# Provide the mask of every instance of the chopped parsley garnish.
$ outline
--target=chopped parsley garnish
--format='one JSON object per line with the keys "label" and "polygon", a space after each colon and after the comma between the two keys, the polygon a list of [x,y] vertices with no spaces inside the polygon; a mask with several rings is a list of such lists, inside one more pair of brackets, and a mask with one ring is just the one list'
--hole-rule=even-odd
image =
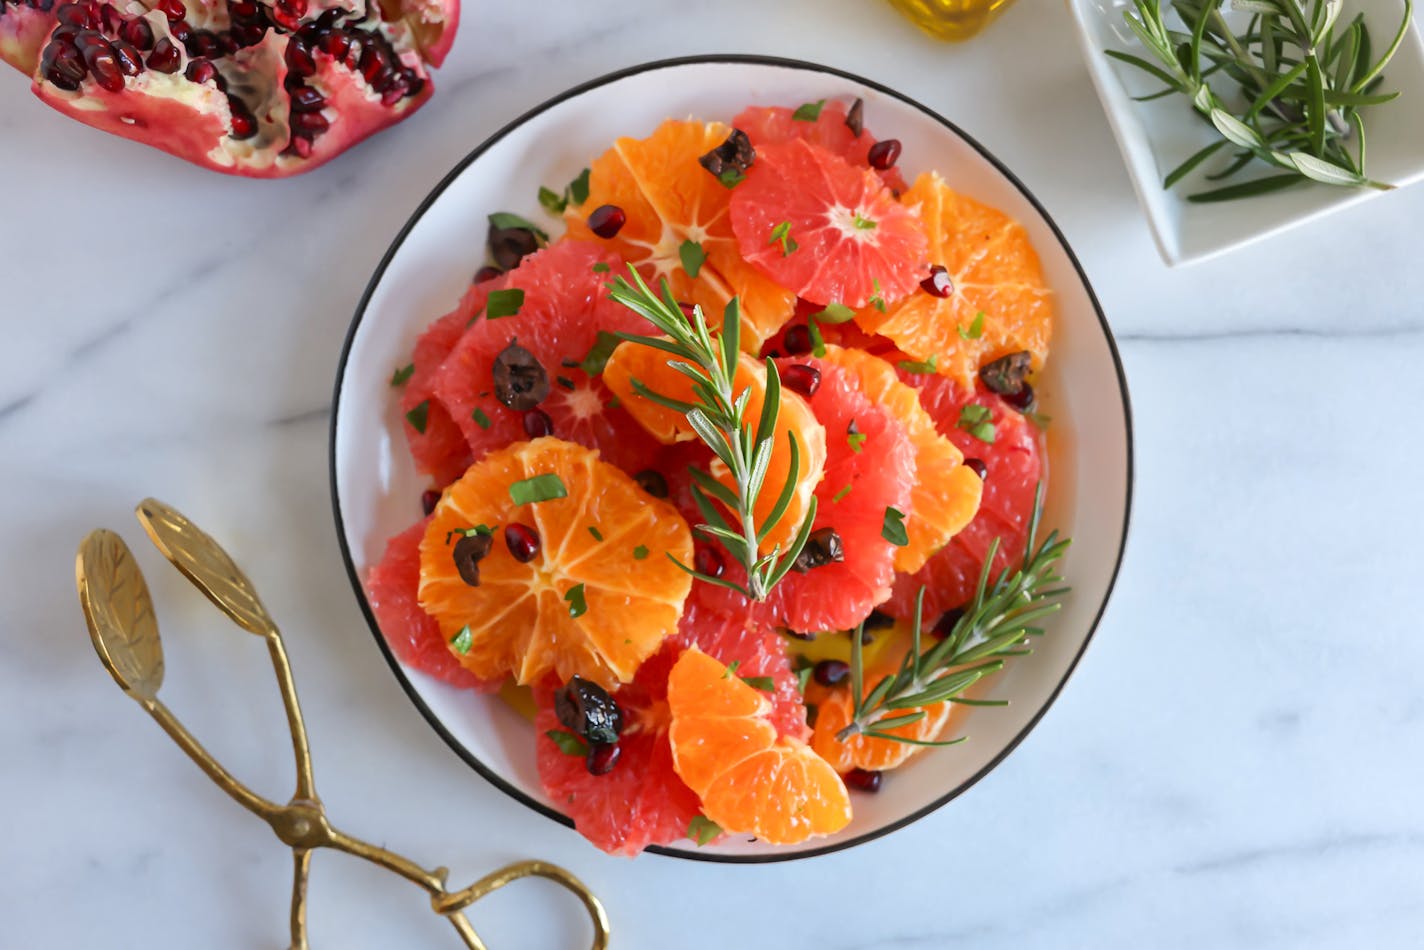
{"label": "chopped parsley garnish", "polygon": [[635,560],[641,560],[646,559],[649,555],[649,549],[644,545],[637,545],[633,551],[633,556]]}
{"label": "chopped parsley garnish", "polygon": [[856,212],[853,216],[852,222],[854,227],[858,230],[870,230],[877,228],[877,221],[867,218]]}
{"label": "chopped parsley garnish", "polygon": [[995,440],[996,432],[995,426],[992,422],[992,411],[986,406],[978,404],[970,404],[962,407],[957,424],[958,428],[969,433],[973,437],[983,442],[992,444]]}
{"label": "chopped parsley garnish", "polygon": [[818,119],[824,107],[826,100],[822,99],[817,101],[803,104],[794,111],[792,118],[798,121],[814,122]]}
{"label": "chopped parsley garnish", "polygon": [[581,205],[587,200],[589,190],[590,168],[585,168],[577,177],[566,186],[562,194],[541,186],[538,192],[539,203],[551,214],[561,214],[570,204]]}
{"label": "chopped parsley garnish", "polygon": [[610,265],[602,260],[594,264],[592,268],[594,273],[606,273],[610,271]]}
{"label": "chopped parsley garnish", "polygon": [[814,669],[814,663],[804,656],[798,655],[792,669],[796,676],[799,691],[804,694],[807,688]]}
{"label": "chopped parsley garnish", "polygon": [[754,677],[739,677],[743,682],[752,687],[765,692],[774,692],[775,688],[775,682],[772,676],[756,676]]}
{"label": "chopped parsley garnish", "polygon": [[985,311],[978,311],[967,330],[963,327],[958,327],[959,336],[963,339],[968,340],[978,340],[982,335],[986,316]]}
{"label": "chopped parsley garnish", "polygon": [[560,194],[545,186],[541,186],[538,190],[538,200],[541,206],[552,215],[561,214],[567,206],[568,200],[566,196]]}
{"label": "chopped parsley garnish", "polygon": [[576,205],[581,205],[587,200],[589,193],[591,169],[586,167],[581,172],[567,187],[567,193],[569,202]]}
{"label": "chopped parsley garnish", "polygon": [[874,279],[873,284],[874,294],[869,298],[869,302],[881,313],[887,313],[888,308],[881,289],[878,279]]}
{"label": "chopped parsley garnish", "polygon": [[729,679],[735,672],[740,665],[740,660],[733,660],[727,667],[722,675],[721,679]]}
{"label": "chopped parsley garnish", "polygon": [[852,451],[857,454],[861,452],[867,437],[865,433],[853,432],[847,434],[847,442]]}
{"label": "chopped parsley garnish", "polygon": [[525,292],[517,287],[492,291],[488,296],[485,310],[486,318],[490,320],[517,315],[522,307],[525,297]]}
{"label": "chopped parsley garnish", "polygon": [[450,640],[450,647],[457,653],[461,655],[467,655],[473,644],[473,635],[470,626],[466,625]]}
{"label": "chopped parsley garnish", "polygon": [[691,240],[686,240],[679,246],[679,255],[682,266],[690,278],[696,278],[706,258],[705,252],[699,243]]}
{"label": "chopped parsley garnish", "polygon": [[587,611],[584,583],[579,583],[570,588],[564,596],[564,600],[569,604],[569,616],[575,618],[584,615]]}
{"label": "chopped parsley garnish", "polygon": [[832,498],[832,503],[837,503],[849,494],[852,489],[852,484],[846,483]]}
{"label": "chopped parsley garnish", "polygon": [[720,183],[725,187],[729,189],[733,188],[742,182],[745,178],[745,173],[733,167],[728,167],[717,176]]}
{"label": "chopped parsley garnish", "polygon": [[538,238],[541,243],[547,243],[549,235],[533,223],[518,215],[506,212],[496,212],[488,216],[489,223],[493,227],[499,229],[521,229],[530,231]]}
{"label": "chopped parsley garnish", "polygon": [[562,753],[567,755],[582,757],[586,756],[588,751],[587,743],[580,737],[568,731],[552,729],[545,732],[545,736],[552,740]]}
{"label": "chopped parsley garnish", "polygon": [[605,403],[605,407],[611,409],[621,408],[622,403],[618,396],[614,396]]}
{"label": "chopped parsley garnish", "polygon": [[688,830],[687,837],[700,847],[707,844],[723,833],[723,829],[717,824],[704,816],[699,814],[691,819]]}
{"label": "chopped parsley garnish", "polygon": [[850,321],[855,315],[855,311],[850,307],[838,302],[831,302],[823,309],[812,316],[815,320],[830,324],[840,324]]}
{"label": "chopped parsley garnish", "polygon": [[799,247],[795,239],[790,236],[790,221],[782,221],[772,228],[767,244],[779,244],[783,257],[787,257]]}
{"label": "chopped parsley garnish", "polygon": [[1039,412],[1032,411],[1024,413],[1025,418],[1032,422],[1036,427],[1042,431],[1047,429],[1052,417]]}
{"label": "chopped parsley garnish", "polygon": [[455,536],[468,537],[479,535],[491,536],[494,530],[487,525],[482,523],[471,528],[463,529],[454,529],[447,532],[446,541],[447,546]]}
{"label": "chopped parsley garnish", "polygon": [[487,430],[491,427],[492,422],[486,413],[481,409],[477,407],[472,411],[471,419],[483,429]]}
{"label": "chopped parsley garnish", "polygon": [[898,367],[907,372],[916,374],[929,375],[937,372],[937,354],[932,354],[927,361],[918,361],[902,360],[897,363]]}
{"label": "chopped parsley garnish", "polygon": [[600,330],[593,345],[578,366],[590,377],[597,376],[603,372],[608,360],[621,341],[618,336],[607,331]]}
{"label": "chopped parsley garnish", "polygon": [[407,382],[413,374],[415,366],[411,363],[395,370],[390,381],[391,386],[396,387],[400,386]]}
{"label": "chopped parsley garnish", "polygon": [[882,529],[882,537],[895,546],[902,547],[908,545],[908,535],[904,524],[905,514],[893,507],[887,507],[885,511]]}
{"label": "chopped parsley garnish", "polygon": [[405,418],[417,433],[424,434],[428,421],[429,399],[423,401],[406,413]]}
{"label": "chopped parsley garnish", "polygon": [[596,526],[590,525],[587,529],[591,536],[597,541],[602,542],[604,537]]}
{"label": "chopped parsley garnish", "polygon": [[546,473],[512,483],[508,489],[511,499],[515,505],[524,505],[567,497],[567,490],[559,475],[552,473]]}

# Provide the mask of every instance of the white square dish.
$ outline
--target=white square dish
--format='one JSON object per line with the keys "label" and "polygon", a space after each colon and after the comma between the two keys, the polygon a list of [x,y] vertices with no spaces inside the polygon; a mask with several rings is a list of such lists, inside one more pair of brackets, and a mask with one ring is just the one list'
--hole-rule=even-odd
{"label": "white square dish", "polygon": [[[1189,106],[1179,95],[1141,103],[1131,98],[1155,91],[1161,85],[1145,74],[1104,54],[1106,48],[1142,54],[1141,45],[1123,22],[1123,11],[1131,6],[1129,0],[1068,0],[1086,63],[1163,259],[1171,266],[1203,260],[1388,192],[1312,184],[1229,202],[1198,204],[1186,201],[1186,195],[1202,190],[1214,162],[1206,162],[1169,191],[1161,187],[1165,176],[1191,154],[1216,139],[1216,132],[1205,123],[1193,121]],[[1384,89],[1400,91],[1398,101],[1362,110],[1368,134],[1368,175],[1401,188],[1424,177],[1424,128],[1413,108],[1424,99],[1424,50],[1416,25],[1412,25],[1385,72]],[[1404,10],[1402,0],[1357,0],[1342,13],[1341,22],[1362,11],[1379,53],[1394,35]]]}

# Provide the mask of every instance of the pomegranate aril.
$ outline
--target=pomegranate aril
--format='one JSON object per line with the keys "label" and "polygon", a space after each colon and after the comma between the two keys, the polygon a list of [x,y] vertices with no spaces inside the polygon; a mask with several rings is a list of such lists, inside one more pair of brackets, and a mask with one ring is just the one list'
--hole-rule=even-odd
{"label": "pomegranate aril", "polygon": [[121,92],[125,87],[124,73],[117,60],[112,46],[102,39],[89,41],[83,48],[84,59],[96,82],[104,89],[111,92]]}
{"label": "pomegranate aril", "polygon": [[344,16],[345,11],[340,8],[330,8],[323,12],[316,20],[313,25],[315,30],[320,36],[324,36],[335,28],[340,19]]}
{"label": "pomegranate aril", "polygon": [[192,60],[188,65],[184,74],[188,80],[197,84],[203,84],[214,80],[218,75],[218,71],[212,63],[205,60]]}
{"label": "pomegranate aril", "polygon": [[829,687],[837,686],[846,680],[851,672],[849,664],[841,660],[827,659],[815,664],[812,674],[817,683]]}
{"label": "pomegranate aril", "polygon": [[231,17],[235,20],[243,21],[252,19],[258,15],[258,5],[250,0],[232,0],[228,4],[228,10]]}
{"label": "pomegranate aril", "polygon": [[975,458],[968,458],[964,460],[963,464],[977,475],[981,481],[986,480],[988,472],[987,465],[981,459]]}
{"label": "pomegranate aril", "polygon": [[392,106],[406,96],[407,91],[403,82],[397,81],[388,84],[381,93],[381,101],[384,106]]}
{"label": "pomegranate aril", "polygon": [[218,50],[218,55],[225,56],[230,56],[238,51],[242,46],[231,30],[216,34],[216,39]]}
{"label": "pomegranate aril", "polygon": [[805,364],[793,364],[781,371],[781,381],[786,387],[807,397],[814,396],[818,390],[821,382],[821,374],[816,368]]}
{"label": "pomegranate aril", "polygon": [[597,208],[588,216],[587,223],[590,229],[598,236],[606,239],[610,239],[617,235],[626,222],[626,213],[616,205],[606,204]]}
{"label": "pomegranate aril", "polygon": [[298,112],[312,112],[321,110],[326,105],[326,98],[316,89],[309,86],[298,86],[290,91],[291,110]]}
{"label": "pomegranate aril", "polygon": [[308,4],[307,0],[279,0],[275,3],[276,8],[296,18],[300,18],[306,15],[308,8]]}
{"label": "pomegranate aril", "polygon": [[288,151],[300,158],[305,159],[310,158],[313,152],[313,143],[311,139],[297,135],[293,135],[288,147]]}
{"label": "pomegranate aril", "polygon": [[552,421],[549,415],[541,409],[535,408],[526,411],[523,415],[523,428],[527,436],[531,439],[554,435],[554,429]]}
{"label": "pomegranate aril", "polygon": [[187,9],[182,0],[158,0],[154,8],[164,13],[171,24],[184,20],[187,14]]}
{"label": "pomegranate aril", "polygon": [[1033,408],[1035,401],[1035,393],[1032,385],[1024,381],[1019,390],[1012,393],[1004,394],[1000,397],[1007,403],[1020,412],[1027,413]]}
{"label": "pomegranate aril", "polygon": [[784,335],[783,344],[785,350],[788,355],[797,356],[811,353],[813,346],[808,326],[797,325],[788,329]]}
{"label": "pomegranate aril", "polygon": [[712,578],[720,578],[725,570],[725,561],[719,552],[707,546],[699,545],[694,553],[694,567],[697,572]]}
{"label": "pomegranate aril", "polygon": [[929,276],[920,282],[922,289],[934,296],[942,298],[950,296],[954,290],[954,286],[952,278],[945,267],[941,265],[932,265]]}
{"label": "pomegranate aril", "polygon": [[503,272],[500,268],[490,265],[485,265],[478,269],[473,276],[472,283],[478,284],[501,276]]}
{"label": "pomegranate aril", "polygon": [[425,88],[425,79],[415,74],[413,71],[407,70],[405,74],[406,90],[406,95],[412,97],[417,95]]}
{"label": "pomegranate aril", "polygon": [[433,489],[428,489],[422,493],[421,498],[422,511],[427,516],[432,514],[441,498],[442,494],[439,490]]}
{"label": "pomegranate aril", "polygon": [[117,40],[112,44],[115,52],[116,61],[125,75],[132,76],[140,74],[144,69],[141,54],[130,44],[121,40]]}
{"label": "pomegranate aril", "polygon": [[255,118],[247,109],[245,105],[241,100],[230,96],[229,101],[231,116],[230,124],[231,128],[230,136],[235,139],[242,140],[252,137],[257,131],[257,122]]}
{"label": "pomegranate aril", "polygon": [[123,23],[118,32],[121,38],[138,49],[146,51],[152,48],[154,40],[151,26],[145,19],[137,18]]}
{"label": "pomegranate aril", "polygon": [[897,139],[887,139],[878,142],[869,149],[868,156],[869,165],[878,170],[887,170],[896,164],[901,152],[901,142]]}
{"label": "pomegranate aril", "polygon": [[293,113],[290,118],[291,125],[294,130],[305,134],[310,138],[328,130],[330,126],[329,121],[320,112],[304,112],[302,113]]}
{"label": "pomegranate aril", "polygon": [[293,38],[289,43],[286,50],[285,59],[290,71],[297,76],[304,78],[316,74],[316,64],[309,49],[300,40]]}
{"label": "pomegranate aril", "polygon": [[185,42],[192,33],[192,27],[185,21],[179,21],[170,23],[169,31],[173,38],[181,42]]}
{"label": "pomegranate aril", "polygon": [[505,526],[504,531],[505,542],[511,555],[518,561],[522,563],[528,563],[538,556],[541,548],[541,540],[536,530],[529,526],[516,522]]}
{"label": "pomegranate aril", "polygon": [[343,58],[349,50],[351,45],[351,39],[343,33],[334,32],[322,38],[321,49],[329,55],[338,60]]}
{"label": "pomegranate aril", "polygon": [[76,47],[68,43],[58,42],[51,42],[45,51],[42,62],[42,69],[46,79],[57,87],[70,91],[77,90],[87,75],[87,68],[81,55]]}
{"label": "pomegranate aril", "polygon": [[856,768],[845,774],[844,779],[846,785],[857,790],[873,793],[881,788],[883,772]]}
{"label": "pomegranate aril", "polygon": [[83,29],[97,29],[101,25],[96,7],[92,4],[63,4],[56,11],[56,18],[60,24],[74,26]]}
{"label": "pomegranate aril", "polygon": [[621,756],[620,746],[616,743],[590,743],[586,759],[586,768],[592,775],[599,776],[606,774],[614,768]]}
{"label": "pomegranate aril", "polygon": [[117,9],[109,3],[103,3],[100,8],[100,22],[103,29],[108,33],[116,35],[124,19]]}
{"label": "pomegranate aril", "polygon": [[204,30],[195,30],[189,36],[184,44],[190,56],[201,58],[211,58],[219,53],[219,44],[214,33]]}
{"label": "pomegranate aril", "polygon": [[158,40],[153,50],[147,58],[147,65],[150,69],[167,74],[175,73],[181,64],[181,54],[169,39],[165,37]]}

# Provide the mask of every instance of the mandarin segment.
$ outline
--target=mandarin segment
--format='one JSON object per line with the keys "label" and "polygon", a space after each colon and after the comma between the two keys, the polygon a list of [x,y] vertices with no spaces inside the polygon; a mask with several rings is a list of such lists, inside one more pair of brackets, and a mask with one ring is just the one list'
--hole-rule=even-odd
{"label": "mandarin segment", "polygon": [[[555,438],[543,438],[491,452],[448,489],[435,511],[421,543],[420,605],[437,620],[447,643],[468,629],[469,648],[458,658],[465,667],[486,680],[511,675],[520,683],[533,683],[552,671],[565,681],[575,674],[607,686],[631,680],[639,665],[677,628],[691,581],[666,555],[687,563],[691,556],[691,536],[685,521],[669,503],[649,498],[627,474],[599,459],[597,452]],[[479,584],[471,587],[459,574],[452,555],[453,537],[482,525],[496,532],[487,554],[478,562]],[[532,526],[540,536],[542,552],[527,564],[514,558],[500,530],[513,522]],[[509,490],[515,483],[546,475],[556,476],[568,495],[516,505]],[[607,524],[620,526],[617,536],[598,543],[588,530],[591,511]],[[571,591],[581,584],[587,610],[573,617]],[[633,537],[651,552],[644,560],[635,558]]]}
{"label": "mandarin segment", "polygon": [[[1034,370],[1041,368],[1047,356],[1053,320],[1053,296],[1043,277],[1040,262],[1024,227],[1005,213],[952,190],[935,172],[922,174],[900,200],[907,207],[917,208],[930,239],[929,262],[946,267],[953,285],[947,297],[938,297],[921,289],[883,311],[870,307],[857,312],[856,321],[867,331],[884,335],[917,360],[936,359],[938,372],[972,388],[979,367],[1006,354],[1030,351]],[[980,334],[974,335],[976,316],[984,313]]]}

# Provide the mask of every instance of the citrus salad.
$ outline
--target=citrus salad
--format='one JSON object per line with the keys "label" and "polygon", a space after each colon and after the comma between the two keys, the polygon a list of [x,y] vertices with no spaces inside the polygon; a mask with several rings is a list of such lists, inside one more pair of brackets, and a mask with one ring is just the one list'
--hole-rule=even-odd
{"label": "citrus salad", "polygon": [[429,325],[392,381],[415,466],[433,482],[422,500],[426,517],[393,538],[365,581],[369,601],[391,650],[402,663],[459,687],[495,691],[528,710],[540,777],[549,797],[599,849],[623,855],[689,838],[701,846],[730,834],[785,846],[844,829],[858,795],[879,790],[885,774],[932,746],[954,744],[958,711],[991,703],[974,688],[1025,649],[1065,589],[1053,571],[1067,541],[1035,537],[1046,463],[1033,382],[1048,355],[1054,304],[1025,229],[1005,214],[955,190],[936,170],[905,178],[899,141],[871,135],[859,100],[748,108],[731,121],[667,120],[645,138],[620,138],[562,190],[540,189],[540,205],[563,223],[561,236],[511,212],[490,215],[489,259],[454,309]]}

